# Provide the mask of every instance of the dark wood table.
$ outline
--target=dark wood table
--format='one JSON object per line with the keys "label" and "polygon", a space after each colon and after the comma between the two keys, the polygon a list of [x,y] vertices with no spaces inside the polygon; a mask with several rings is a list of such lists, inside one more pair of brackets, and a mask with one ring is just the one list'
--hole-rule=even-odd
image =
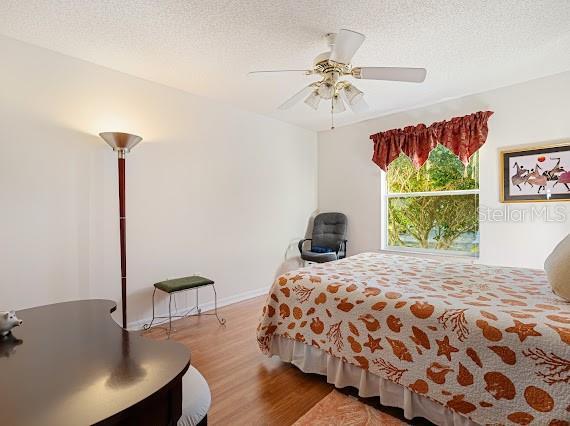
{"label": "dark wood table", "polygon": [[17,312],[18,317],[23,320],[23,326],[13,329],[13,335],[0,341],[0,424],[5,425],[39,425],[52,426],[99,424],[152,425],[175,425],[182,413],[182,378],[190,364],[190,352],[185,346],[177,343],[152,341],[126,331],[113,321],[110,315],[116,308],[115,302],[104,300],[86,300],[38,307]]}

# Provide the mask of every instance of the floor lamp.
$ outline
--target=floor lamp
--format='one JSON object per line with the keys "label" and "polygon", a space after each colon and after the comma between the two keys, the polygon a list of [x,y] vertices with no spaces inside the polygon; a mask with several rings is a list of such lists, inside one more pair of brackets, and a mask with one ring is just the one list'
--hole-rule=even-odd
{"label": "floor lamp", "polygon": [[126,154],[143,139],[139,136],[126,133],[116,132],[104,132],[99,134],[118,155],[119,198],[119,202],[120,246],[121,274],[122,304],[122,328],[127,329],[127,297],[126,288],[127,284],[126,263],[126,224],[125,201],[125,162]]}

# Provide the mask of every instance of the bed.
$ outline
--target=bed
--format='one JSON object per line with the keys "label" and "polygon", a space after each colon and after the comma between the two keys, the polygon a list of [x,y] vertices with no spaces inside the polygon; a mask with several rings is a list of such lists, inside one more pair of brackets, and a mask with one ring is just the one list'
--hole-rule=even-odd
{"label": "bed", "polygon": [[420,416],[440,425],[506,424],[569,425],[570,413],[570,304],[553,294],[543,271],[446,262],[423,258],[376,253],[364,253],[338,261],[314,265],[279,276],[271,287],[257,331],[258,344],[264,353],[292,363],[305,372],[323,374],[338,387],[354,386],[361,396],[380,396],[380,404],[402,407],[407,418]]}

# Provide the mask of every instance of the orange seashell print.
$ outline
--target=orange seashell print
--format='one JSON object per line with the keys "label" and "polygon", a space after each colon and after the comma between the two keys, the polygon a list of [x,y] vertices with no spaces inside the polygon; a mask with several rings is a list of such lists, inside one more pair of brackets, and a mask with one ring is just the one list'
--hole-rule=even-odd
{"label": "orange seashell print", "polygon": [[488,319],[495,320],[495,321],[498,320],[498,317],[495,315],[491,313],[481,310],[480,312],[482,316]]}
{"label": "orange seashell print", "polygon": [[504,399],[511,400],[515,398],[516,392],[515,387],[512,381],[507,377],[503,374],[499,372],[489,372],[484,375],[484,379],[486,383],[485,390],[493,396],[496,400]]}
{"label": "orange seashell print", "polygon": [[515,365],[516,363],[516,354],[513,350],[508,347],[504,346],[488,346],[492,351],[498,355],[505,364],[511,365]]}
{"label": "orange seashell print", "polygon": [[555,306],[547,304],[536,304],[535,306],[538,308],[546,310],[558,310],[559,308]]}
{"label": "orange seashell print", "polygon": [[274,316],[275,314],[275,308],[273,306],[269,305],[267,307],[267,316],[270,318]]}
{"label": "orange seashell print", "polygon": [[443,365],[437,362],[433,362],[426,370],[426,376],[435,383],[440,384],[444,384],[446,380],[446,376],[449,372],[453,370],[448,366]]}
{"label": "orange seashell print", "polygon": [[316,334],[321,334],[324,330],[324,323],[317,317],[315,318],[313,318],[310,324],[310,327],[312,331]]}
{"label": "orange seashell print", "polygon": [[570,317],[566,316],[556,315],[546,315],[546,319],[547,318],[553,321],[562,323],[566,324],[570,324]]}
{"label": "orange seashell print", "polygon": [[341,286],[341,284],[330,284],[328,285],[327,286],[327,291],[330,293],[334,294],[338,292],[338,290]]}
{"label": "orange seashell print", "polygon": [[284,319],[290,316],[290,309],[288,305],[286,304],[281,304],[279,307],[280,316]]}
{"label": "orange seashell print", "polygon": [[315,303],[316,305],[323,304],[326,302],[327,298],[325,294],[326,293],[321,292],[315,299]]}
{"label": "orange seashell print", "polygon": [[378,311],[384,310],[383,309],[387,306],[387,302],[378,302],[373,305],[372,305],[371,309]]}
{"label": "orange seashell print", "polygon": [[320,283],[321,281],[321,277],[317,276],[310,276],[309,281],[314,284],[316,283]]}
{"label": "orange seashell print", "polygon": [[379,321],[370,314],[366,314],[359,317],[358,319],[364,323],[367,329],[367,330],[372,332],[376,331],[380,328],[380,324]]}
{"label": "orange seashell print", "polygon": [[359,336],[359,332],[357,327],[351,322],[348,322],[349,330],[354,334],[357,336]]}
{"label": "orange seashell print", "polygon": [[270,335],[274,333],[276,331],[277,327],[276,325],[270,324],[265,331],[266,336],[267,335]]}
{"label": "orange seashell print", "polygon": [[434,311],[434,306],[426,302],[415,302],[414,304],[410,306],[410,310],[415,317],[422,319],[426,319],[430,317],[433,313]]}
{"label": "orange seashell print", "polygon": [[534,419],[534,416],[528,413],[522,412],[515,412],[508,415],[507,418],[514,423],[520,425],[527,425],[531,423]]}
{"label": "orange seashell print", "polygon": [[370,349],[371,353],[375,353],[375,350],[382,349],[384,348],[380,345],[381,338],[375,339],[369,333],[368,335],[368,341],[363,345]]}
{"label": "orange seashell print", "polygon": [[412,356],[403,342],[399,340],[386,337],[386,339],[392,348],[394,354],[398,359],[407,361],[412,363],[413,359]]}
{"label": "orange seashell print", "polygon": [[476,324],[482,331],[483,335],[486,339],[494,342],[502,340],[502,332],[497,328],[488,324],[488,322],[484,320],[476,320]]}
{"label": "orange seashell print", "polygon": [[295,328],[296,325],[295,322],[293,322],[289,324],[287,328],[291,330],[291,329]]}
{"label": "orange seashell print", "polygon": [[401,297],[402,295],[401,293],[395,292],[387,292],[385,295],[386,298],[391,299],[397,299]]}
{"label": "orange seashell print", "polygon": [[272,293],[270,296],[272,300],[273,300],[277,303],[279,303],[279,301],[276,295]]}
{"label": "orange seashell print", "polygon": [[424,394],[428,392],[429,388],[428,383],[421,379],[417,379],[410,387],[411,390],[415,392],[420,394]]}
{"label": "orange seashell print", "polygon": [[360,367],[368,371],[369,365],[368,359],[363,356],[354,356],[353,358],[357,361]]}
{"label": "orange seashell print", "polygon": [[461,363],[459,363],[459,369],[457,377],[457,382],[462,386],[469,386],[473,384],[474,382],[474,378],[473,376],[465,366]]}
{"label": "orange seashell print", "polygon": [[[548,426],[570,426],[570,421],[563,420],[557,419],[555,419],[549,422]],[[570,407],[568,407],[566,411],[570,412]]]}
{"label": "orange seashell print", "polygon": [[386,320],[387,324],[390,329],[391,330],[396,333],[399,333],[403,325],[402,326],[401,320],[393,315],[389,315]]}
{"label": "orange seashell print", "polygon": [[355,291],[358,287],[354,284],[349,285],[345,290],[348,292],[352,292]]}
{"label": "orange seashell print", "polygon": [[303,314],[301,309],[298,307],[294,307],[293,310],[293,317],[298,320],[301,318]]}
{"label": "orange seashell print", "polygon": [[300,323],[300,327],[302,328],[306,326],[305,325],[307,324],[307,321],[303,321]]}
{"label": "orange seashell print", "polygon": [[408,303],[405,301],[399,301],[401,302],[397,302],[394,306],[395,309],[399,309],[405,306]]}
{"label": "orange seashell print", "polygon": [[355,340],[353,336],[348,336],[348,338],[347,339],[351,347],[352,351],[356,353],[360,353],[362,350],[362,346]]}
{"label": "orange seashell print", "polygon": [[410,338],[415,344],[423,347],[426,349],[430,349],[431,346],[430,343],[428,335],[419,328],[415,326],[412,326],[412,330],[413,336],[410,336]]}
{"label": "orange seashell print", "polygon": [[537,387],[533,386],[528,386],[524,392],[524,397],[528,405],[534,409],[540,412],[550,412],[554,407],[554,401],[549,393]]}
{"label": "orange seashell print", "polygon": [[512,306],[528,306],[526,303],[518,300],[510,299],[501,299],[501,302],[504,304]]}
{"label": "orange seashell print", "polygon": [[481,401],[480,400],[479,405],[482,407],[486,408],[493,407],[493,404],[490,403],[485,401]]}
{"label": "orange seashell print", "polygon": [[546,325],[556,331],[559,335],[561,340],[565,343],[570,345],[570,328],[561,327],[552,325],[547,323]]}
{"label": "orange seashell print", "polygon": [[282,276],[278,278],[278,282],[280,286],[282,286],[286,285],[288,280],[287,279],[287,278]]}
{"label": "orange seashell print", "polygon": [[308,309],[306,315],[309,316],[313,314],[314,312],[315,314],[315,309],[316,308],[312,307]]}
{"label": "orange seashell print", "polygon": [[367,287],[364,289],[364,293],[366,297],[372,296],[376,296],[380,294],[381,290],[379,288],[375,287]]}
{"label": "orange seashell print", "polygon": [[296,341],[305,342],[305,337],[300,333],[296,333],[295,338]]}
{"label": "orange seashell print", "polygon": [[347,298],[343,298],[337,306],[337,310],[338,309],[344,312],[348,312],[352,310],[353,309],[355,305],[347,301],[349,299]]}
{"label": "orange seashell print", "polygon": [[288,287],[284,287],[279,290],[283,293],[284,296],[285,294],[285,297],[289,297],[290,295],[290,289]]}
{"label": "orange seashell print", "polygon": [[469,402],[464,400],[464,395],[454,395],[452,400],[448,401],[446,404],[447,407],[453,410],[463,414],[468,414],[478,408],[475,405]]}

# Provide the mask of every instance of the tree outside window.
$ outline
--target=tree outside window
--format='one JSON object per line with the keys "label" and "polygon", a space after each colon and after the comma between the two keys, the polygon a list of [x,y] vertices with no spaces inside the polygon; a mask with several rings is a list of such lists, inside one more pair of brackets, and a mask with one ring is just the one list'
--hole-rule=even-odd
{"label": "tree outside window", "polygon": [[388,249],[415,251],[420,250],[475,256],[479,256],[479,153],[474,153],[466,168],[459,158],[442,145],[438,145],[430,154],[428,161],[417,171],[410,160],[404,153],[390,164],[386,177],[386,188],[385,205],[387,210],[385,228],[387,232],[386,245]]}

